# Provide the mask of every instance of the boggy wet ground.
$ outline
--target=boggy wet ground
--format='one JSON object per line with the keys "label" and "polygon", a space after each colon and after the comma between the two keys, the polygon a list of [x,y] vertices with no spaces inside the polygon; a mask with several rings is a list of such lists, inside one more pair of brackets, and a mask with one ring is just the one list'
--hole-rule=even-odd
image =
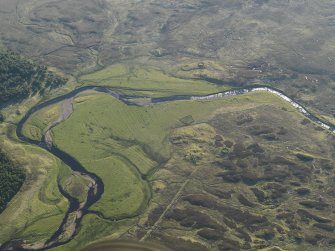
{"label": "boggy wet ground", "polygon": [[335,212],[333,208],[335,191],[334,159],[335,141],[334,136],[299,116],[294,116],[284,108],[266,105],[249,109],[231,112],[219,111],[208,122],[196,125],[192,124],[175,130],[170,138],[174,151],[172,158],[165,166],[154,175],[153,182],[154,196],[152,205],[148,213],[134,230],[136,238],[144,240],[157,240],[172,249],[182,251],[225,250],[316,250],[335,250]]}

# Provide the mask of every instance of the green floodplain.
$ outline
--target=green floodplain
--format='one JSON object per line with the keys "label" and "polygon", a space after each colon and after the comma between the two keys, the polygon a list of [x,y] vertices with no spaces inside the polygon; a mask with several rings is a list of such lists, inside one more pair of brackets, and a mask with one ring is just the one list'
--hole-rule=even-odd
{"label": "green floodplain", "polygon": [[[159,242],[173,250],[211,250],[218,251],[240,249],[263,250],[313,250],[321,245],[323,250],[334,250],[335,215],[331,207],[334,203],[334,136],[327,132],[298,113],[291,105],[274,95],[262,92],[210,101],[180,101],[144,106],[127,105],[107,94],[88,92],[73,98],[73,112],[69,118],[52,129],[51,134],[54,145],[74,157],[88,170],[96,174],[103,180],[105,191],[101,199],[90,208],[91,213],[85,215],[78,234],[69,243],[51,250],[78,250],[95,241],[120,238]],[[12,238],[24,240],[28,243],[42,243],[56,231],[67,209],[67,201],[58,191],[59,184],[80,201],[85,199],[88,181],[73,174],[70,169],[54,156],[35,146],[21,144],[16,138],[13,124],[6,124],[1,127],[4,148],[27,170],[27,178],[23,187],[0,216],[0,225],[3,226],[0,243]],[[171,77],[157,70],[117,65],[79,78],[82,85],[98,85],[109,86],[131,95],[158,97],[180,94],[206,94],[226,90],[230,86],[217,86],[204,81],[186,80]],[[64,108],[61,104],[55,104],[34,114],[24,127],[24,134],[31,139],[40,139],[49,125],[58,118]],[[19,109],[25,111],[33,104],[26,102]],[[21,114],[8,116],[14,122],[18,120]]]}

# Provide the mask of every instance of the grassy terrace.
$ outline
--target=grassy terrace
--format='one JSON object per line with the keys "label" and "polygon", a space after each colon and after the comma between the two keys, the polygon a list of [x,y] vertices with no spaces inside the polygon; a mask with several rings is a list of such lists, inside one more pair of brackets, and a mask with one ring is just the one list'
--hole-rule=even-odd
{"label": "grassy terrace", "polygon": [[63,104],[59,103],[57,104],[50,106],[52,107],[47,107],[41,110],[34,114],[34,116],[29,119],[25,124],[23,127],[23,134],[31,139],[37,140],[41,140],[44,133],[49,124],[57,120],[60,115],[62,105]]}
{"label": "grassy terrace", "polygon": [[154,68],[143,68],[139,66],[130,66],[119,64],[110,66],[100,71],[91,74],[85,75],[80,78],[80,82],[86,85],[98,85],[114,87],[119,90],[130,95],[145,96],[157,97],[177,95],[203,94],[214,93],[228,89],[228,86],[223,86],[211,84],[205,81],[197,80],[192,80],[182,79],[170,76],[159,70]]}

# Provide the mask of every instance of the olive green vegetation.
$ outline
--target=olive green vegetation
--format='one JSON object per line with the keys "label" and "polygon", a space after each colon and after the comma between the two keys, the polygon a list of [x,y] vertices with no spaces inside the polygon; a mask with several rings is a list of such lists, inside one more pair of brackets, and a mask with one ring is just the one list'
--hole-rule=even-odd
{"label": "olive green vegetation", "polygon": [[[219,100],[209,101],[183,101],[167,103],[151,106],[140,107],[136,106],[129,106],[114,98],[106,94],[93,94],[78,98],[74,105],[75,111],[69,119],[52,130],[55,136],[55,144],[62,149],[67,151],[71,149],[71,153],[79,160],[104,158],[116,153],[120,155],[131,146],[142,146],[143,151],[136,154],[148,155],[158,162],[166,161],[170,155],[170,148],[168,136],[172,128],[183,125],[183,118],[191,115],[197,122],[206,119],[209,113],[217,108],[226,105],[247,105],[252,102],[259,103],[283,102],[275,96],[264,93],[254,93],[237,98],[230,98]],[[140,168],[143,157],[137,157],[139,162],[134,165]],[[115,141],[119,141],[117,147],[115,147]],[[282,104],[291,107],[285,103]],[[128,159],[129,157],[123,156]]]}
{"label": "olive green vegetation", "polygon": [[[263,106],[252,98],[244,103],[244,96],[229,100],[219,112],[203,119],[189,113],[180,119],[168,114],[174,122],[162,123],[164,130],[154,130],[151,134],[143,129],[130,140],[122,133],[112,131],[112,137],[96,137],[96,142],[82,141],[71,146],[75,148],[85,144],[94,144],[100,148],[94,152],[125,164],[134,174],[152,183],[153,198],[141,221],[127,237],[142,238],[151,227],[155,230],[147,238],[157,239],[177,250],[211,250],[215,251],[241,249],[264,250],[315,250],[334,250],[334,216],[333,209],[335,192],[334,183],[334,138],[314,124],[298,115],[286,104],[265,101]],[[117,1],[91,1],[87,0],[59,1],[55,4],[33,0],[21,1],[14,5],[12,0],[3,0],[1,16],[2,43],[69,72],[83,71],[111,63],[130,60],[139,64],[156,65],[179,76],[200,78],[206,76],[229,81],[239,86],[261,80],[283,90],[288,94],[306,105],[321,111],[330,122],[335,111],[334,92],[333,37],[335,33],[329,14],[333,7],[333,1],[288,1],[282,2],[261,0],[253,1],[191,1],[170,4],[165,1],[155,4],[147,0],[121,4]],[[45,220],[39,220],[47,212],[56,212],[56,206],[48,198],[59,198],[58,206],[63,212],[67,205],[57,191],[57,182],[64,185],[70,178],[68,169],[44,151],[23,145],[7,139],[9,130],[3,133],[6,151],[11,157],[18,158],[18,165],[28,169],[27,183],[9,204],[0,218],[0,242],[13,238],[32,240],[42,239],[51,233],[59,219],[51,218],[47,228]],[[164,75],[152,70],[130,67],[117,66],[80,78],[83,84],[108,85],[130,94],[150,96],[165,96],[173,94],[183,94],[216,92],[219,87],[199,81],[178,80]],[[74,240],[56,250],[74,250],[93,240],[108,236],[117,237],[127,230],[123,221],[111,222],[90,214],[85,217],[79,233]],[[24,88],[8,88],[4,97],[8,98],[16,93],[24,97],[35,92],[40,83],[22,81]],[[38,139],[46,125],[33,120],[37,128],[28,128],[25,134]],[[139,128],[153,121],[145,117],[121,122],[135,122]],[[10,76],[5,76],[6,85],[11,87],[20,82]],[[84,188],[82,181],[75,180],[68,190],[74,194],[78,183]],[[150,137],[157,133],[163,134],[151,148]],[[31,77],[29,68],[22,64],[22,75]],[[5,112],[6,117],[19,118],[15,112]],[[93,128],[107,117],[97,116]],[[118,127],[127,127],[115,118],[110,124],[117,123]],[[92,115],[87,114],[76,121],[82,123]],[[186,124],[200,122],[205,124],[177,128]],[[31,225],[30,232],[17,231]],[[160,145],[157,156],[151,149]],[[36,101],[34,97],[26,101],[31,105]],[[164,113],[152,119],[163,120]],[[268,98],[267,94],[256,96],[260,99]],[[18,115],[26,110],[20,105]],[[178,101],[177,112],[184,103]],[[91,47],[98,40],[101,46]],[[76,154],[79,161],[85,155]],[[125,228],[114,228],[118,223]],[[137,141],[139,133],[145,134]],[[198,110],[203,106],[195,105]]]}
{"label": "olive green vegetation", "polygon": [[10,202],[0,216],[1,233],[0,236],[0,244],[10,239],[24,240],[28,243],[34,243],[43,241],[51,237],[61,223],[68,206],[68,201],[59,193],[57,178],[62,168],[67,168],[56,158],[38,147],[20,144],[1,135],[3,141],[1,148],[5,149],[19,166],[25,170],[26,179],[20,191]]}
{"label": "olive green vegetation", "polygon": [[[67,191],[81,202],[85,201],[88,181],[72,174],[67,167],[63,165],[55,158],[32,146],[21,146],[15,142],[14,130],[10,130],[11,137],[5,136],[6,148],[14,148],[24,152],[19,154],[12,150],[10,155],[19,158],[19,162],[28,170],[27,183],[1,216],[0,221],[7,225],[3,230],[0,242],[10,239],[25,239],[27,243],[43,241],[52,235],[61,222],[68,204],[58,191],[58,184],[62,185]],[[105,187],[107,191],[112,191],[115,193],[106,193],[100,203],[91,208],[107,218],[115,218],[134,215],[138,214],[146,205],[150,196],[150,190],[147,183],[144,179],[148,172],[158,166],[161,159],[151,159],[145,148],[132,142],[121,141],[116,138],[111,138],[100,147],[108,148],[111,144],[116,155],[105,161],[109,164],[113,163],[119,166],[127,166],[127,168],[121,169],[114,168],[115,177],[123,176],[128,178],[121,181],[113,176]],[[23,132],[29,139],[40,140],[48,125],[58,118],[61,107],[60,103],[41,110],[33,115],[24,126]],[[146,73],[138,77],[143,79],[142,83],[150,79],[157,81],[164,76],[166,81],[174,82],[179,85],[180,90],[190,89],[191,84],[200,85],[199,89],[195,88],[196,92],[203,93],[213,92],[219,90],[214,86],[201,81],[194,81],[180,80],[166,76],[156,70],[147,70],[139,69],[138,72]],[[37,99],[34,97],[18,107],[6,108],[5,113],[7,117],[5,121],[17,121],[23,114]],[[167,92],[165,86],[157,92],[146,90],[137,94],[159,95],[169,95],[171,90]],[[115,200],[119,205],[106,210],[104,204],[107,200],[114,205]],[[24,212],[29,208],[29,215],[12,213],[14,207],[19,207],[18,212]],[[136,93],[136,89],[141,86],[135,81],[137,86],[127,93]],[[10,131],[9,124],[3,124],[4,130]],[[127,83],[126,89],[133,85],[132,81]],[[98,175],[107,176],[104,169]],[[46,220],[50,217],[50,224],[46,225]],[[133,184],[124,188],[125,183]],[[147,73],[157,76],[147,77]],[[98,164],[105,165],[102,159]],[[41,152],[37,157],[35,152]],[[52,181],[47,184],[46,179]],[[118,187],[118,183],[124,186]],[[49,199],[54,195],[55,199]],[[206,92],[206,88],[211,91]],[[8,220],[11,224],[6,224]],[[187,88],[183,87],[184,83]]]}
{"label": "olive green vegetation", "polygon": [[[150,195],[150,191],[147,183],[141,179],[140,174],[127,162],[117,157],[112,156],[99,159],[95,159],[92,155],[92,160],[84,160],[80,158],[79,159],[90,171],[94,171],[103,180],[105,189],[101,199],[90,208],[90,210],[100,213],[106,218],[115,219],[127,217],[135,215],[138,211],[146,206]],[[77,157],[79,155],[73,155]]]}
{"label": "olive green vegetation", "polygon": [[[0,50],[0,102],[2,106],[0,121],[0,148],[8,157],[2,155],[1,176],[1,206],[0,224],[1,226],[0,243],[12,239],[17,239],[24,240],[28,243],[33,243],[45,240],[51,236],[61,223],[67,208],[67,202],[63,196],[59,193],[57,178],[61,164],[55,157],[49,155],[37,147],[24,145],[18,143],[15,134],[15,129],[12,123],[18,120],[22,115],[21,111],[27,109],[32,103],[36,102],[36,96],[23,102],[19,107],[15,103],[31,95],[42,94],[47,90],[55,88],[65,84],[66,80],[48,71],[46,67],[37,65],[33,62],[18,55],[12,52]],[[13,163],[15,163],[15,169],[11,169],[10,166],[14,167]],[[15,194],[19,189],[19,193]]]}
{"label": "olive green vegetation", "polygon": [[[306,190],[298,191],[295,187],[304,171],[305,164],[297,163],[305,156],[313,158],[319,156],[328,161],[332,159],[328,146],[317,142],[326,142],[330,136],[313,123],[305,124],[303,116],[287,103],[272,94],[260,92],[210,101],[182,101],[166,103],[143,107],[127,105],[107,94],[90,93],[74,98],[74,111],[69,119],[52,129],[54,144],[80,161],[85,168],[101,177],[105,186],[105,191],[101,199],[89,209],[94,213],[85,216],[79,232],[73,241],[53,250],[75,250],[97,240],[126,236],[129,228],[139,240],[152,228],[156,230],[144,238],[158,240],[173,249],[182,246],[189,250],[223,250],[228,247],[222,244],[222,240],[229,245],[250,245],[256,248],[262,248],[266,245],[283,246],[279,235],[268,222],[274,221],[286,231],[291,227],[279,221],[274,208],[279,207],[284,211],[294,202],[295,208],[301,215],[311,213],[311,217],[320,221],[322,215],[299,208],[299,205],[313,205],[313,199],[319,192],[319,188],[312,183],[299,180],[301,189],[307,187],[313,195],[305,201],[296,196],[289,200],[276,200],[279,191],[284,191],[276,186],[278,173],[268,169],[267,165],[287,163],[283,160],[274,159],[262,164],[265,157],[280,154],[292,162],[299,171],[288,177],[287,188],[302,193]],[[85,198],[79,194],[84,191],[87,183],[72,176],[66,167],[61,167],[58,182],[80,201]],[[311,235],[303,239],[306,247],[313,248],[311,237],[316,231],[303,225],[297,224]],[[216,215],[222,211],[224,217],[233,219],[233,223],[223,222]],[[185,215],[194,215],[202,221],[190,223]],[[224,198],[233,198],[229,203],[233,207],[222,207]],[[26,232],[45,231],[44,226],[37,226]],[[34,114],[29,122],[31,126],[39,123]],[[259,150],[266,151],[266,156],[257,156]],[[244,149],[248,149],[244,157],[237,154]],[[213,228],[220,236],[216,235],[207,228]],[[225,163],[227,156],[234,164]],[[252,222],[242,221],[245,217],[250,218]],[[242,229],[236,229],[233,224],[241,225]],[[160,227],[170,230],[161,233]],[[232,166],[238,166],[237,171],[231,170]],[[228,226],[229,233],[222,237]],[[119,220],[131,216],[131,220]],[[285,232],[291,238],[292,232]],[[249,164],[254,166],[249,171]],[[191,194],[201,194],[195,197]],[[311,134],[313,139],[307,138]],[[317,148],[321,144],[323,149]],[[294,243],[287,247],[294,247]],[[148,204],[150,197],[152,202]]]}
{"label": "olive green vegetation", "polygon": [[30,117],[23,127],[23,134],[27,137],[34,140],[41,140],[43,135],[46,131],[47,127],[53,122],[57,120],[60,115],[61,110],[62,106],[61,103],[59,103],[48,107],[47,107],[35,113],[34,116]]}
{"label": "olive green vegetation", "polygon": [[177,78],[164,73],[160,69],[137,66],[131,66],[120,64],[116,64],[99,71],[83,76],[79,79],[82,84],[87,85],[99,85],[113,87],[121,91],[130,95],[159,97],[163,96],[199,94],[197,95],[204,94],[215,93],[220,91],[227,90],[228,86],[211,84],[205,81],[199,80],[193,80]]}
{"label": "olive green vegetation", "polygon": [[306,123],[306,119],[296,112],[289,110],[280,103],[258,104],[251,102],[248,106],[226,106],[222,109],[211,114],[205,122],[200,124],[195,119],[195,124],[178,128],[172,131],[170,138],[172,153],[168,162],[152,176],[153,199],[151,205],[138,223],[131,231],[136,233],[136,238],[144,240],[157,240],[173,250],[200,251],[213,250],[217,251],[228,250],[334,250],[334,223],[335,217],[333,211],[335,189],[333,179],[335,173],[334,136],[313,123]]}
{"label": "olive green vegetation", "polygon": [[123,234],[128,231],[130,227],[136,224],[136,219],[130,219],[119,221],[111,221],[103,219],[93,214],[89,214],[84,217],[79,232],[72,241],[66,244],[49,250],[54,251],[78,251],[85,246],[90,243],[97,242],[95,241],[103,239],[105,240],[119,238]]}
{"label": "olive green vegetation", "polygon": [[[74,112],[70,118],[53,129],[54,144],[80,161],[88,170],[93,172],[103,179],[105,191],[101,199],[89,209],[97,215],[85,216],[81,229],[73,241],[63,246],[61,250],[72,250],[104,237],[114,238],[126,232],[133,224],[118,220],[125,218],[139,216],[145,227],[155,224],[155,215],[163,210],[152,205],[167,205],[174,193],[178,193],[177,186],[170,181],[181,182],[189,175],[188,171],[192,166],[201,163],[205,166],[212,162],[213,156],[206,149],[210,146],[199,146],[198,142],[209,142],[206,138],[195,131],[189,130],[185,125],[207,122],[217,114],[256,109],[261,106],[277,106],[290,116],[303,119],[289,104],[271,94],[260,92],[236,97],[210,101],[179,101],[144,107],[128,106],[107,94],[92,93],[79,96],[74,99]],[[91,75],[103,82],[101,78],[109,74],[110,78],[103,85],[110,85],[129,94],[159,96],[175,94],[163,85],[157,90],[138,90],[146,80],[154,79],[155,70],[131,69],[143,73],[137,75],[138,79],[124,80],[120,83],[115,82],[115,72],[122,72],[122,64]],[[64,215],[66,202],[65,202],[59,211],[50,208],[49,215],[34,221],[16,235],[18,239],[25,239],[29,242],[40,241],[50,236],[60,223]],[[53,172],[52,179],[56,182],[51,185],[56,189],[56,183],[61,184],[67,192],[82,202],[85,200],[89,181],[75,175],[66,166],[57,164],[58,168]],[[46,108],[34,114],[24,127],[24,132],[27,137],[39,140],[49,124],[56,120],[62,110],[61,103]],[[163,242],[195,247],[178,239],[173,231],[173,236],[156,234],[152,238],[162,238]],[[171,165],[176,158],[176,142],[183,144],[193,138],[197,138],[194,143],[184,146],[176,165]],[[189,94],[188,81],[180,80],[180,93]],[[220,156],[227,156],[230,152],[227,147],[220,147],[214,152]],[[196,89],[195,93],[209,93],[207,86],[218,89],[216,85],[205,84],[203,89]],[[303,153],[303,156],[316,156],[301,148],[291,154]],[[106,225],[97,236],[93,225]],[[250,198],[240,196],[239,200],[248,205]],[[202,236],[212,236],[207,230],[198,233]],[[168,194],[160,195],[160,190],[169,188]],[[180,127],[185,128],[177,135],[173,130]],[[213,136],[213,129],[200,132],[205,135],[209,133]],[[242,117],[238,123],[246,123],[250,119]],[[49,188],[42,186],[41,192],[48,193]],[[140,239],[142,230],[134,228]],[[230,180],[236,179],[235,175],[222,178]],[[84,84],[96,84],[91,78]],[[276,139],[276,135],[270,134],[265,137]],[[114,223],[120,226],[121,230],[113,228]],[[196,239],[198,235],[184,235]],[[151,73],[147,79],[143,72]],[[183,175],[173,173],[179,169]],[[265,128],[254,129],[257,133]],[[187,209],[186,214],[195,213]],[[52,224],[46,225],[47,218]],[[150,198],[155,202],[148,204]],[[162,174],[163,169],[170,171]],[[205,161],[207,155],[211,157]],[[207,246],[211,244],[201,242]],[[241,187],[241,192],[246,189]],[[317,135],[323,135],[322,131]]]}

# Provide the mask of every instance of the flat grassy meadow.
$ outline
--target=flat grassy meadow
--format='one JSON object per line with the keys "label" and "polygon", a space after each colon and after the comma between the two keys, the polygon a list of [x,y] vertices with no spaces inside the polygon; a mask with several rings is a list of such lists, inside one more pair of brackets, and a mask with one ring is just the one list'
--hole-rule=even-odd
{"label": "flat grassy meadow", "polygon": [[167,74],[158,69],[131,65],[116,64],[96,72],[81,76],[79,82],[85,85],[99,85],[113,87],[129,95],[146,96],[157,97],[177,95],[191,95],[189,94],[199,95],[220,92],[228,89],[230,86],[212,84],[201,80],[183,79],[174,77]]}

